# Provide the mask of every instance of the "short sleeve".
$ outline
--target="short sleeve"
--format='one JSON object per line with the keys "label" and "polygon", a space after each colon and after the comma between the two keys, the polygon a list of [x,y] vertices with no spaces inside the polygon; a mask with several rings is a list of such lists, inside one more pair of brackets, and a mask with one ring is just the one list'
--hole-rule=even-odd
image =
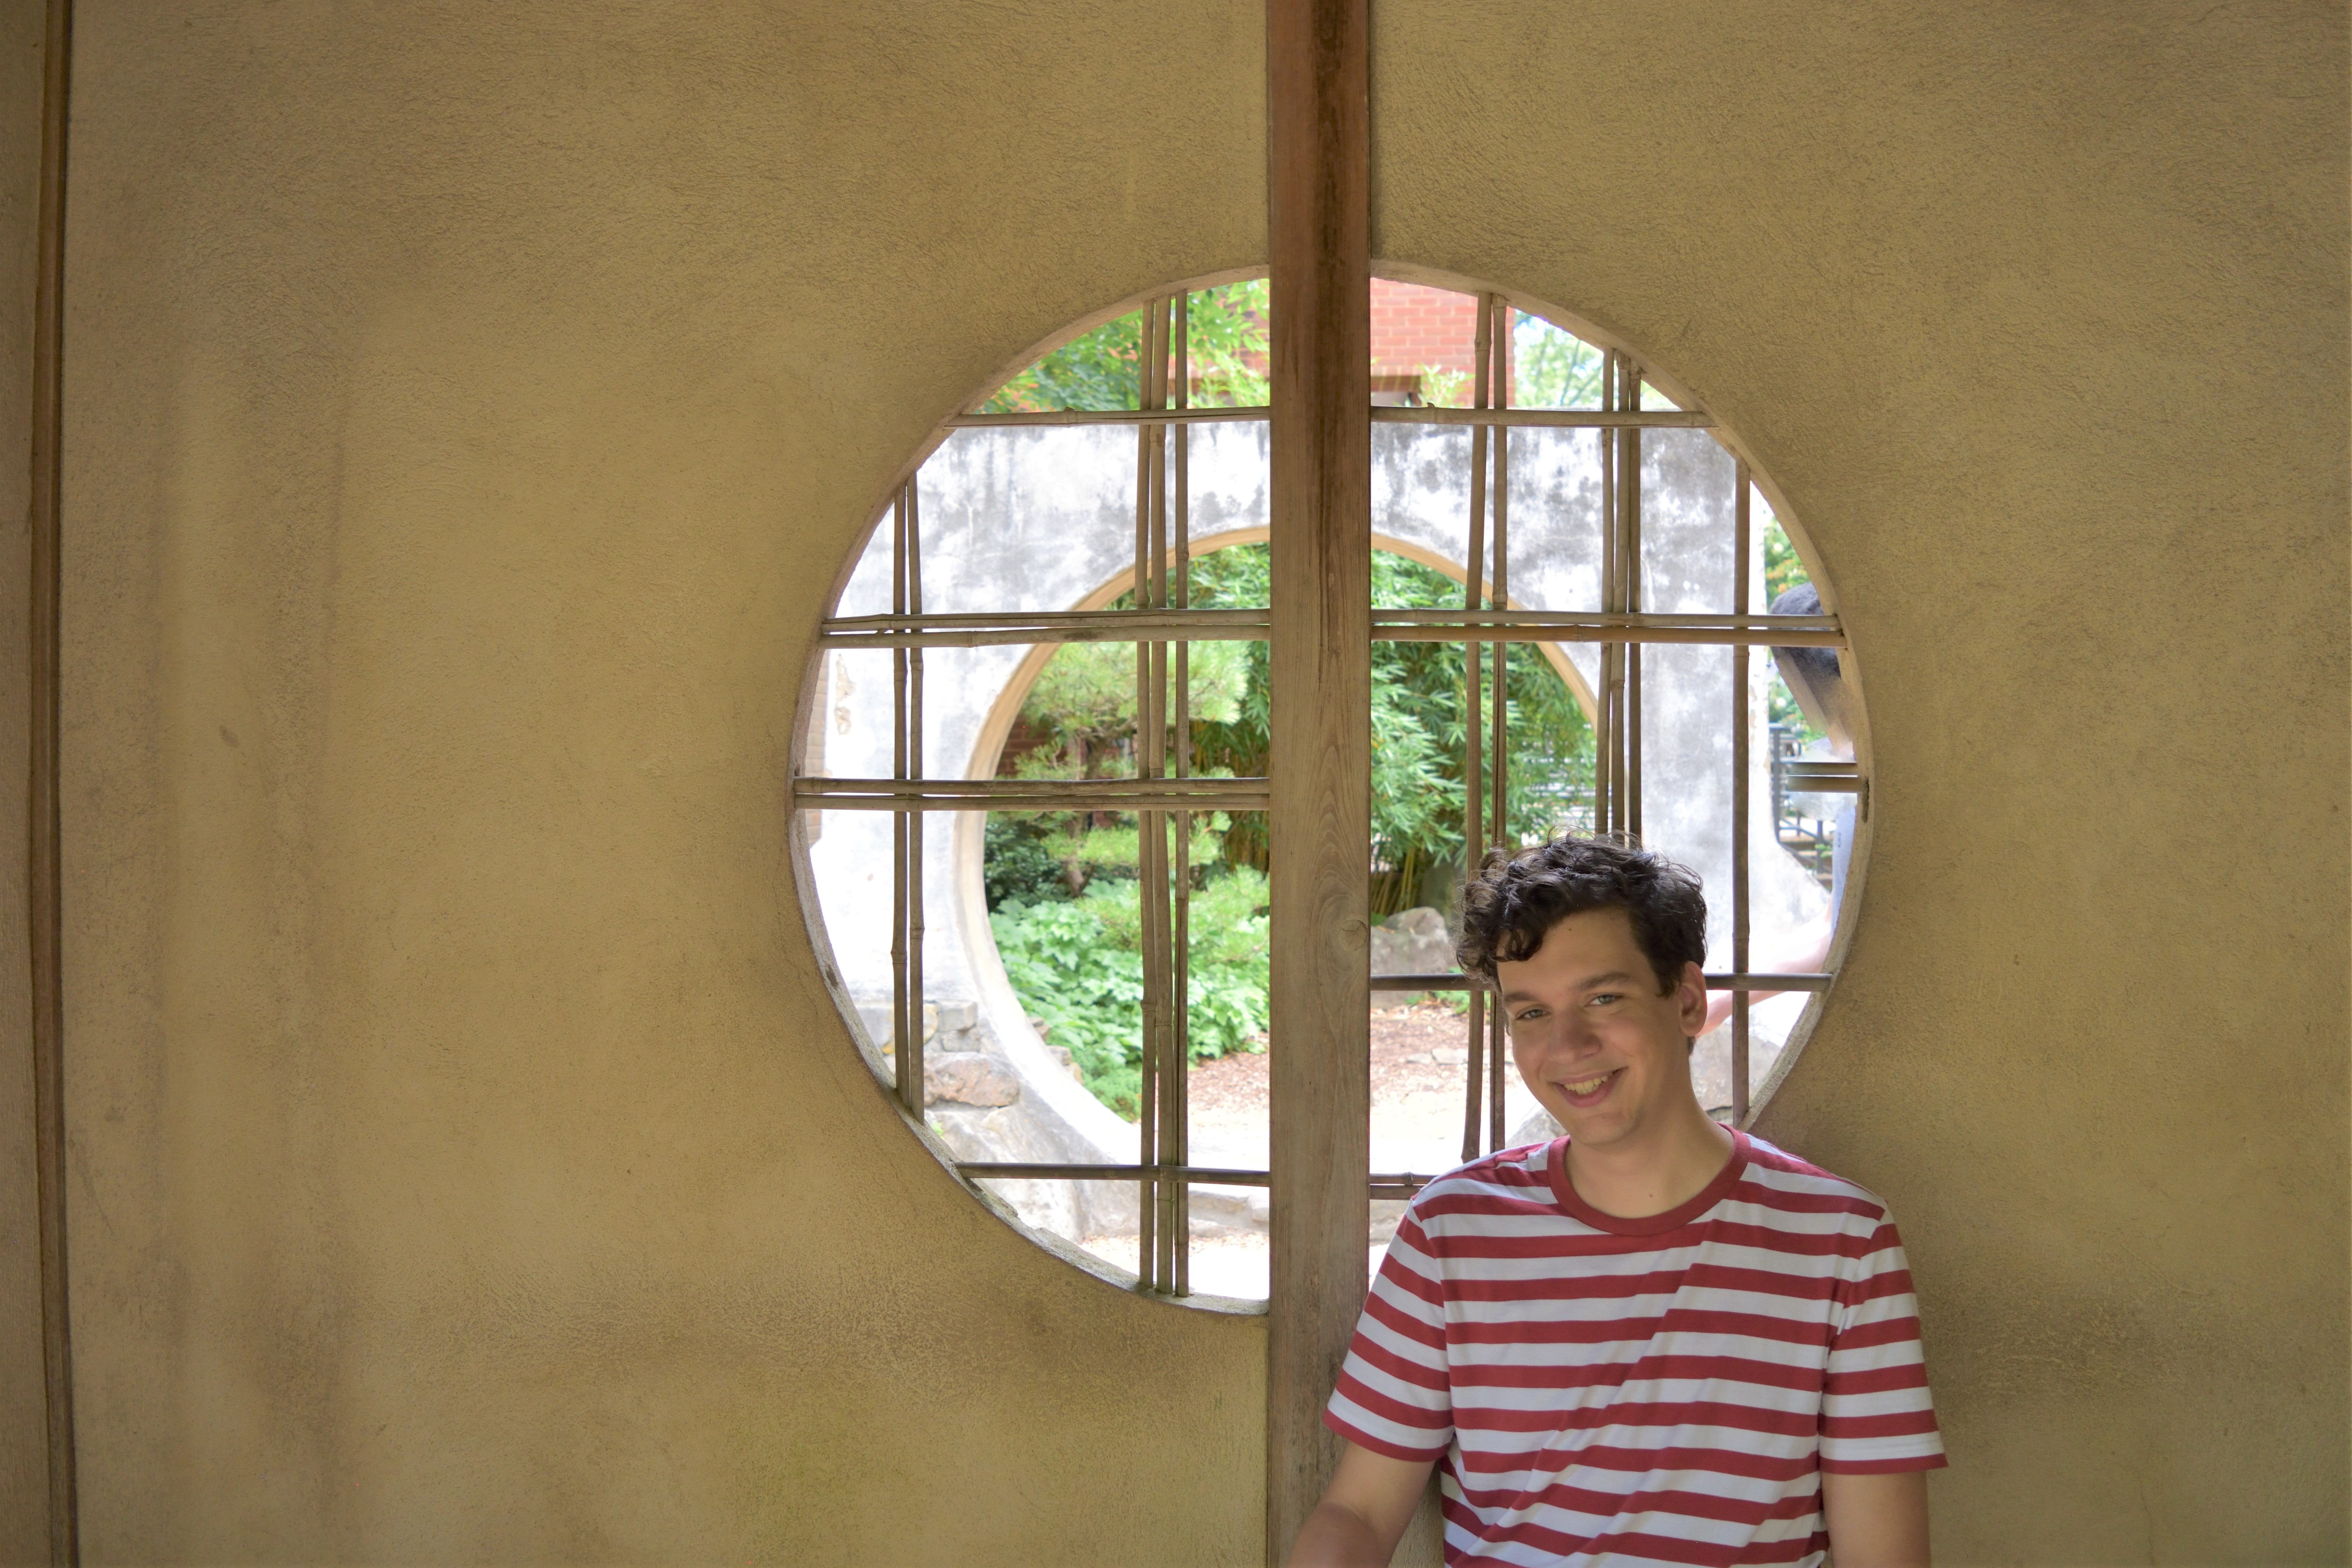
{"label": "short sleeve", "polygon": [[1352,1443],[1388,1457],[1410,1460],[1433,1460],[1444,1455],[1454,1437],[1445,1340],[1443,1277],[1419,1218],[1408,1210],[1375,1278],[1324,1418],[1327,1426]]}
{"label": "short sleeve", "polygon": [[1838,1473],[1879,1473],[1937,1468],[1947,1463],[1926,1376],[1916,1295],[1899,1235],[1891,1220],[1881,1216],[1863,1252],[1840,1279],[1821,1422],[1821,1468]]}

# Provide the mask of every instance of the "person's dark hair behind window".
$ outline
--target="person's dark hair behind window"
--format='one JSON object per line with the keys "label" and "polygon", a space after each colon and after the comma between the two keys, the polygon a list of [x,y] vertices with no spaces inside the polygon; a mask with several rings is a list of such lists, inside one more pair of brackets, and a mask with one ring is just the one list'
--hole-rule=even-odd
{"label": "person's dark hair behind window", "polygon": [[[1814,726],[1824,732],[1844,731],[1843,672],[1836,650],[1826,647],[1806,646],[1802,647],[1774,647],[1770,651],[1783,679]],[[1818,616],[1823,613],[1818,591],[1810,584],[1801,584],[1782,593],[1769,605],[1769,613],[1775,616]]]}
{"label": "person's dark hair behind window", "polygon": [[1637,944],[1654,970],[1663,995],[1679,982],[1685,963],[1705,963],[1706,907],[1697,875],[1664,857],[1611,837],[1582,837],[1569,835],[1516,852],[1490,851],[1465,889],[1457,958],[1465,973],[1493,980],[1497,962],[1522,962],[1534,954],[1552,927],[1570,916],[1599,909],[1625,909]]}

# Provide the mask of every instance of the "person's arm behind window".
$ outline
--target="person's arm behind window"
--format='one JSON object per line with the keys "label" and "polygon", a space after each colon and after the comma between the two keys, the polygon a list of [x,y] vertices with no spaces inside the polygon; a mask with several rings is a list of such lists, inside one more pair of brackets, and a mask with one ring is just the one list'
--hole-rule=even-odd
{"label": "person's arm behind window", "polygon": [[[1834,914],[1826,910],[1790,931],[1758,941],[1751,947],[1749,965],[1755,973],[1819,973],[1825,963],[1834,931]],[[1733,1009],[1734,992],[1709,992],[1709,1008],[1701,1033],[1710,1032],[1728,1020]],[[1751,1004],[1783,993],[1766,990],[1750,993]]]}
{"label": "person's arm behind window", "polygon": [[1385,1568],[1419,1506],[1435,1461],[1397,1459],[1348,1442],[1336,1474],[1320,1502],[1302,1528],[1287,1561],[1288,1568]]}

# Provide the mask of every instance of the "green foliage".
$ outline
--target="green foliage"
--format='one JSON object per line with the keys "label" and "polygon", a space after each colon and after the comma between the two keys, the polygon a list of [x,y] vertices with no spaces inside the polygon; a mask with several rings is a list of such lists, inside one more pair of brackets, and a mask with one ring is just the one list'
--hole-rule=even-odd
{"label": "green foliage", "polygon": [[[1140,406],[1142,312],[1137,311],[1106,323],[1052,351],[1006,384],[982,407],[986,413],[1063,409],[1117,410]],[[1189,294],[1188,339],[1195,383],[1192,400],[1197,405],[1259,405],[1267,403],[1267,282],[1262,278]]]}
{"label": "green foliage", "polygon": [[[1090,885],[1083,898],[1031,904],[1010,900],[990,919],[1010,980],[1032,1015],[1044,1022],[1050,1043],[1068,1048],[1087,1087],[1115,1111],[1132,1121],[1139,1112],[1143,983],[1140,885],[1132,879],[1105,879]],[[1188,941],[1188,1056],[1194,1063],[1252,1048],[1266,1020],[1268,927],[1265,879],[1253,869],[1244,868],[1211,878],[1193,898]]]}
{"label": "green foliage", "polygon": [[[1104,1102],[1131,1120],[1139,1110],[1143,975],[1136,817],[1105,813],[992,816],[987,826],[987,887],[996,942],[1016,992]],[[1374,910],[1381,916],[1418,902],[1430,874],[1458,868],[1464,849],[1464,752],[1471,723],[1491,735],[1492,689],[1472,701],[1459,645],[1380,642],[1372,649]],[[1202,814],[1185,858],[1192,901],[1187,1005],[1194,1061],[1249,1048],[1266,1026],[1266,829],[1264,813]],[[1071,644],[1049,659],[1023,710],[1024,726],[1045,741],[1016,765],[1023,776],[1131,776],[1136,736],[1134,645]],[[1591,791],[1594,742],[1583,712],[1557,672],[1532,645],[1512,645],[1505,655],[1509,748],[1507,834],[1523,841],[1556,831]],[[1268,649],[1263,642],[1192,644],[1187,687],[1195,773],[1263,777],[1270,751]],[[1141,316],[1132,314],[1082,335],[1012,380],[985,406],[988,410],[1135,408],[1139,404]],[[1191,295],[1190,323],[1196,403],[1265,404],[1266,284],[1257,280]],[[1534,317],[1515,324],[1515,402],[1527,406],[1598,406],[1601,353]],[[1270,556],[1261,543],[1221,550],[1193,562],[1187,601],[1196,607],[1263,607],[1270,602]],[[1464,589],[1443,573],[1382,552],[1373,554],[1373,603],[1385,608],[1459,606]],[[1436,403],[1454,402],[1467,378],[1430,371],[1423,390]]]}
{"label": "green foliage", "polygon": [[[1534,315],[1517,314],[1513,347],[1515,404],[1524,407],[1597,408],[1601,405],[1604,363],[1603,352]],[[1671,409],[1677,405],[1667,396],[1644,382],[1642,386],[1640,406],[1645,409]]]}
{"label": "green foliage", "polygon": [[1767,513],[1764,535],[1766,602],[1768,605],[1790,589],[1811,583],[1810,577],[1790,539],[1776,518]]}
{"label": "green foliage", "polygon": [[[1380,642],[1372,648],[1372,795],[1376,913],[1383,916],[1419,902],[1427,879],[1461,862],[1465,808],[1463,765],[1468,715],[1464,653],[1456,645]],[[1555,832],[1592,787],[1593,743],[1588,721],[1555,669],[1531,645],[1513,645],[1507,655],[1510,760],[1507,780],[1507,833],[1523,842]],[[1024,722],[1054,742],[1022,760],[1023,775],[1080,777],[1130,773],[1134,724],[1132,645],[1066,646],[1047,664],[1024,711]],[[1204,776],[1264,776],[1270,746],[1267,648],[1263,642],[1194,645],[1192,671],[1194,770]],[[1202,607],[1263,607],[1270,586],[1268,547],[1254,543],[1215,552],[1193,563],[1191,601]],[[1445,574],[1385,552],[1373,552],[1373,604],[1384,608],[1445,607],[1462,604],[1463,586]],[[1104,814],[1066,814],[1055,825],[1068,879],[1075,887],[1103,867],[1124,868],[1118,859],[1097,859],[1088,836],[1111,827]],[[1243,812],[1219,820],[1223,864],[1265,869],[1268,846],[1264,814]],[[1477,706],[1482,737],[1492,734],[1491,685]]]}
{"label": "green foliage", "polygon": [[[1122,817],[1122,826],[1087,828],[1078,847],[1077,855],[1090,874],[1107,872],[1132,877],[1140,873],[1140,829],[1131,818]],[[1219,863],[1223,813],[1197,814],[1192,820],[1192,842],[1190,847],[1189,865],[1197,868]]]}
{"label": "green foliage", "polygon": [[1535,316],[1517,313],[1513,335],[1514,403],[1523,407],[1599,407],[1601,400],[1602,352]]}
{"label": "green foliage", "polygon": [[[1764,534],[1766,602],[1768,606],[1790,589],[1810,583],[1810,577],[1790,537],[1776,518],[1767,514]],[[1814,726],[1775,668],[1769,690],[1769,711],[1771,723],[1793,727],[1809,741],[1822,739],[1822,732]]]}
{"label": "green foliage", "polygon": [[[1196,773],[1203,776],[1263,777],[1267,772],[1270,745],[1270,667],[1267,643],[1255,641],[1224,645],[1239,654],[1239,691],[1230,710],[1209,715],[1196,707],[1192,732]],[[1225,548],[1194,561],[1191,577],[1191,603],[1203,608],[1263,608],[1270,603],[1270,554],[1265,544]],[[1221,833],[1223,859],[1227,866],[1268,869],[1270,844],[1265,813],[1248,811],[1225,817]]]}
{"label": "green foliage", "polygon": [[[1376,642],[1372,653],[1372,809],[1375,915],[1385,916],[1421,901],[1423,880],[1433,871],[1461,867],[1465,808],[1463,763],[1472,715],[1464,651],[1457,644]],[[1506,682],[1509,746],[1506,781],[1507,836],[1523,842],[1547,836],[1562,826],[1572,803],[1589,798],[1593,778],[1593,740],[1586,716],[1554,668],[1534,646],[1516,643],[1508,648]],[[1372,603],[1382,609],[1460,606],[1464,586],[1439,571],[1384,552],[1373,552]],[[1482,654],[1482,695],[1474,710],[1483,738],[1492,737],[1492,646]]]}
{"label": "green foliage", "polygon": [[1419,371],[1419,393],[1423,405],[1444,407],[1469,406],[1465,390],[1473,387],[1473,378],[1467,372],[1445,370],[1423,364]]}
{"label": "green foliage", "polygon": [[[1023,708],[1022,721],[1045,742],[1017,759],[1013,773],[1023,778],[1133,777],[1137,680],[1136,644],[1074,642],[1058,649],[1043,668]],[[1037,843],[1050,843],[1070,895],[1104,869],[1132,873],[1138,862],[1133,817],[1106,813],[1039,813],[1027,830]],[[1197,643],[1188,648],[1186,685],[1194,728],[1230,722],[1239,716],[1250,680],[1248,644]],[[1008,888],[1027,874],[1008,872],[1003,880]],[[1221,834],[1231,825],[1218,815],[1213,831]],[[1213,832],[1206,817],[1195,825],[1198,832]],[[1124,596],[1116,607],[1128,607],[1132,600]],[[1002,901],[992,892],[991,908]]]}
{"label": "green foliage", "polygon": [[1064,853],[1053,836],[1032,816],[991,814],[984,826],[983,885],[988,907],[992,911],[1009,902],[1033,903],[1072,897],[1066,876]]}
{"label": "green foliage", "polygon": [[[1024,705],[1022,718],[1033,731],[1044,735],[1073,776],[1115,776],[1107,768],[1131,774],[1139,668],[1134,643],[1071,643],[1058,649],[1041,671]],[[1205,642],[1190,645],[1185,673],[1189,712],[1194,722],[1230,721],[1237,716],[1250,678],[1243,643]],[[1171,658],[1168,711],[1173,713],[1174,659]],[[1124,597],[1116,608],[1132,607]]]}

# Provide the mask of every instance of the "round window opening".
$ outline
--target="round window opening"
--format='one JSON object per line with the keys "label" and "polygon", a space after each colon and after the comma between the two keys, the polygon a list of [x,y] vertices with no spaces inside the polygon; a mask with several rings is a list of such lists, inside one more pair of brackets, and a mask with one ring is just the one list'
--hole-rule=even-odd
{"label": "round window opening", "polygon": [[[1266,605],[1283,563],[1268,548],[1267,295],[1259,278],[1183,284],[1071,331],[944,426],[845,566],[810,671],[795,784],[800,885],[857,1048],[976,1193],[1045,1247],[1108,1279],[1207,1305],[1244,1306],[1266,1295],[1269,961]],[[1511,1068],[1485,1001],[1455,971],[1450,931],[1466,855],[1565,832],[1624,831],[1697,870],[1708,892],[1712,1011],[1691,1060],[1700,1102],[1723,1120],[1747,1116],[1792,1060],[1828,981],[1840,913],[1855,908],[1867,796],[1854,749],[1862,710],[1827,588],[1769,486],[1669,374],[1565,312],[1475,284],[1426,277],[1372,280],[1371,899],[1372,1266],[1416,1184],[1483,1152],[1557,1134]],[[1465,641],[1469,613],[1494,640]]]}

